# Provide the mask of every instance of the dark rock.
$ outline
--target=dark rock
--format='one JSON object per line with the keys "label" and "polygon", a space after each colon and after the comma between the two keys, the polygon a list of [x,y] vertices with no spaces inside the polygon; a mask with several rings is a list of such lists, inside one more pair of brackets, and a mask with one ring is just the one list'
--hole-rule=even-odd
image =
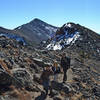
{"label": "dark rock", "polygon": [[[27,87],[32,87],[33,85],[33,83],[31,75],[30,76],[29,72],[22,68],[18,68],[18,69],[13,70],[13,76],[19,81],[22,86]],[[20,87],[20,86],[19,85],[19,87]]]}
{"label": "dark rock", "polygon": [[58,83],[54,81],[53,82],[52,80],[51,85],[54,90],[66,92],[64,93],[68,94],[69,92],[69,88],[65,85],[61,84],[63,83]]}
{"label": "dark rock", "polygon": [[33,77],[33,80],[38,83],[41,84],[41,80],[39,75],[35,74]]}
{"label": "dark rock", "polygon": [[96,87],[92,89],[92,93],[93,92],[95,96],[100,97],[100,87]]}
{"label": "dark rock", "polygon": [[39,72],[36,65],[34,64],[30,64],[30,67],[35,70],[36,74],[37,73]]}
{"label": "dark rock", "polygon": [[45,100],[47,96],[46,96],[45,92],[42,91],[40,96],[36,97],[35,100]]}
{"label": "dark rock", "polygon": [[0,69],[0,93],[5,91],[9,90],[9,86],[12,85],[12,81],[13,79],[9,74],[4,71],[5,70]]}
{"label": "dark rock", "polygon": [[54,97],[53,100],[62,100],[62,99],[58,97]]}

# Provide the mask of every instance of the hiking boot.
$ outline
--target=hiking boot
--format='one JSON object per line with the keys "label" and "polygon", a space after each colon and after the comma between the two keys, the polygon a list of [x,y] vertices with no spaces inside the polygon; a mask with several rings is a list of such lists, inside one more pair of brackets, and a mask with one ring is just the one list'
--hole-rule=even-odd
{"label": "hiking boot", "polygon": [[54,93],[52,92],[53,93],[49,93],[49,95],[51,98],[54,97]]}
{"label": "hiking boot", "polygon": [[61,83],[65,84],[67,82],[64,81]]}

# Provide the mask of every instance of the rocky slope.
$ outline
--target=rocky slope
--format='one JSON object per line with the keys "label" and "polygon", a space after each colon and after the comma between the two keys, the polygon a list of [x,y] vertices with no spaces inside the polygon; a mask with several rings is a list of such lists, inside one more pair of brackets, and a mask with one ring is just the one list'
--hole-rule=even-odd
{"label": "rocky slope", "polygon": [[[68,37],[65,39],[61,37],[63,39],[61,39],[54,37],[48,44],[53,40],[54,42],[56,38],[56,43],[60,43],[58,42],[63,40],[65,41],[69,40],[71,34],[73,34],[72,37],[76,35],[77,33],[79,36],[73,43],[74,37],[72,40],[69,44],[66,43],[62,46],[65,47],[61,50],[52,50],[44,49],[40,50],[32,47],[33,46],[24,45],[21,43],[12,38],[11,38],[4,36],[0,36],[0,100],[52,100],[99,100],[100,98],[100,53],[96,49],[100,50],[99,47],[100,39],[99,41],[100,36],[92,31],[80,26],[81,25],[72,24],[74,27],[79,26],[79,28],[75,29],[70,29],[70,25],[67,24],[67,26],[64,25],[63,27],[56,32],[55,36],[61,34],[61,36],[67,32]],[[49,96],[45,97],[45,93],[43,92],[43,88],[40,82],[40,76],[43,70],[44,66],[48,65],[49,64],[53,64],[54,59],[55,61],[56,59],[59,65],[62,52],[64,52],[69,56],[71,57],[71,67],[68,71],[68,79],[66,83],[64,85],[62,82],[62,78],[63,74],[61,73],[59,74],[59,78],[58,82],[56,82],[52,81],[53,80],[53,76],[51,76],[51,83],[52,85],[53,91],[52,96]],[[67,29],[63,33],[63,28]],[[92,45],[91,48],[88,46]],[[67,27],[68,29],[64,28]]]}

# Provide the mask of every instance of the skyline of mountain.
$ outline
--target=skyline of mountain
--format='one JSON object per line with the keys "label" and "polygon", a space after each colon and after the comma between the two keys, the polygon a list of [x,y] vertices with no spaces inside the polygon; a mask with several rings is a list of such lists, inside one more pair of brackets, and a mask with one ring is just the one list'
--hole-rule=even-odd
{"label": "skyline of mountain", "polygon": [[2,27],[0,27],[0,33],[6,33],[11,35],[12,34],[19,35],[16,37],[20,36],[26,40],[27,42],[28,43],[34,45],[40,44],[40,42],[45,41],[46,41],[50,38],[51,38],[52,35],[56,33],[57,29],[58,29],[60,28],[49,24],[48,23],[41,20],[37,18],[36,18],[31,21],[27,23],[17,27],[14,29],[13,30],[4,28]]}
{"label": "skyline of mountain", "polygon": [[[0,27],[1,28],[3,28],[9,30],[13,30],[21,26],[22,26],[27,23],[28,22],[30,22],[34,20],[34,19],[38,19],[44,22],[49,24],[49,25],[57,27],[60,27],[64,24],[56,25],[58,24],[53,25],[55,24],[48,22],[45,21],[47,20],[43,20],[39,18],[32,18],[31,20],[27,21],[26,22],[26,23],[22,23],[20,26],[20,24],[15,27],[11,28],[2,26],[1,24]],[[100,32],[95,30],[93,27],[83,24],[76,22],[72,21],[68,21],[66,22],[71,22],[80,24],[87,27],[89,29],[91,29],[95,32],[99,34],[100,34]],[[66,20],[65,19],[65,21],[66,21]]]}
{"label": "skyline of mountain", "polygon": [[[1,25],[0,24],[0,29],[5,30],[3,29],[7,29],[9,31],[13,30],[28,23],[34,21],[36,19],[46,23],[52,26],[57,27],[58,27],[58,26],[51,24],[48,22],[46,22],[46,21],[39,18],[34,18],[30,21],[27,21],[27,22],[17,26],[16,27],[12,29],[13,28],[8,28]],[[100,32],[97,32],[93,30],[94,29],[87,27],[89,26],[85,26],[89,29],[90,29],[98,34],[100,34]],[[76,23],[81,25],[84,26],[86,25],[81,24],[76,22]],[[75,22],[71,21],[69,21],[73,23]],[[60,28],[63,24],[60,26],[59,26]],[[68,20],[67,22],[69,22]]]}

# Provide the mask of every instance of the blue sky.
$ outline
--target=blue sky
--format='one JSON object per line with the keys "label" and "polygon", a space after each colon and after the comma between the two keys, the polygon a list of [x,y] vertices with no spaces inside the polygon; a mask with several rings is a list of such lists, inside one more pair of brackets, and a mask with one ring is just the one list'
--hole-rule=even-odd
{"label": "blue sky", "polygon": [[50,24],[57,26],[61,26],[65,23],[69,22],[73,22],[78,23],[91,29],[97,32],[100,32],[100,0],[0,0],[0,26],[2,26],[9,29],[12,29],[23,24],[27,23],[35,18],[38,18]]}

